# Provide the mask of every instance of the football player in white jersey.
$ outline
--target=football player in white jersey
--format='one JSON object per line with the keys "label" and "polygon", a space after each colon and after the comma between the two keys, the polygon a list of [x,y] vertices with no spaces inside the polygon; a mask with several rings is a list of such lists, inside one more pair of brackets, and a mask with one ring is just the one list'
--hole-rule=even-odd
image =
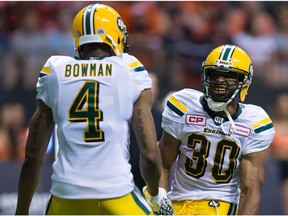
{"label": "football player in white jersey", "polygon": [[[161,168],[161,158],[156,138],[154,121],[151,112],[152,99],[151,88],[151,81],[145,68],[135,57],[128,54],[127,33],[126,28],[119,14],[112,7],[102,4],[92,4],[79,11],[73,22],[73,34],[75,41],[75,46],[79,59],[67,56],[53,56],[48,59],[41,71],[37,85],[37,108],[31,120],[26,149],[26,155],[19,182],[18,200],[16,214],[28,214],[30,203],[38,183],[40,175],[40,170],[51,133],[56,123],[59,146],[56,160],[53,165],[51,197],[45,214],[75,214],[82,215],[87,214],[100,215],[121,214],[129,215],[153,214],[152,209],[158,212],[162,201],[158,188]],[[131,121],[140,147],[140,169],[149,191],[153,198],[152,207],[135,186],[129,162],[129,129]]]}
{"label": "football player in white jersey", "polygon": [[267,150],[274,136],[274,128],[270,118],[261,107],[243,103],[253,76],[253,69],[251,60],[245,51],[235,45],[223,45],[214,49],[203,62],[201,75],[203,88],[203,92],[190,89],[184,89],[173,94],[167,101],[163,115],[162,126],[164,130],[162,137],[159,143],[163,170],[159,185],[168,191],[168,198],[172,201],[175,215],[226,215],[241,214],[250,215],[259,213],[260,189],[264,180],[264,162]]}

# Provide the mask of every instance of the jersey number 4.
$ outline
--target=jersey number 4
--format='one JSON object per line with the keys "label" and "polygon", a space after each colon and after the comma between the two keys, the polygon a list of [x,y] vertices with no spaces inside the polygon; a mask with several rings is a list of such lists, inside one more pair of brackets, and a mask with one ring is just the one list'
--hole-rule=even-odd
{"label": "jersey number 4", "polygon": [[68,119],[71,122],[86,122],[86,129],[83,133],[84,139],[87,142],[97,142],[104,141],[104,133],[101,129],[100,131],[99,122],[103,120],[103,114],[99,107],[99,83],[94,81],[86,81],[82,87],[75,98],[69,110],[69,114]]}
{"label": "jersey number 4", "polygon": [[[222,139],[217,142],[212,165],[211,173],[210,175],[216,183],[228,183],[232,178],[233,172],[237,165],[237,159],[240,149],[238,145],[232,140]],[[185,168],[186,173],[191,176],[197,178],[201,178],[205,173],[207,165],[207,159],[209,155],[210,147],[211,143],[210,142],[205,135],[200,134],[196,133],[192,133],[188,139],[188,147],[193,149],[192,158],[186,157]],[[196,144],[199,144],[200,147],[196,149]]]}

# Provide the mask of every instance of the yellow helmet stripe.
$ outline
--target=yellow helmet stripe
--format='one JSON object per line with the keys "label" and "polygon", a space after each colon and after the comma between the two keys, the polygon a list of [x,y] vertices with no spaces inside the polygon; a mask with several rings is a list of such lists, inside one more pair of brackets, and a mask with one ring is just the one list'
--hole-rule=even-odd
{"label": "yellow helmet stripe", "polygon": [[173,111],[180,116],[182,116],[187,112],[187,108],[184,104],[179,101],[173,96],[171,96],[167,101],[167,106]]}

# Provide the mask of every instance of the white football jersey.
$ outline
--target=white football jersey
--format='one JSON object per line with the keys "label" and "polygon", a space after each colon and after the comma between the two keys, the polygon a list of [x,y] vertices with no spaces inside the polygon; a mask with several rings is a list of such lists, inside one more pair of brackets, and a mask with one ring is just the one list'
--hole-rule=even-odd
{"label": "white football jersey", "polygon": [[258,106],[239,103],[237,112],[231,116],[235,124],[234,130],[232,129],[230,119],[218,116],[213,112],[209,110],[207,103],[202,92],[190,89],[183,89],[168,98],[163,115],[163,120],[162,125],[163,129],[177,139],[181,140],[179,156],[175,165],[174,176],[168,196],[171,200],[198,200],[209,199],[220,200],[238,204],[240,191],[239,184],[239,171],[241,156],[254,152],[258,152],[268,148],[274,136],[274,128],[270,118],[262,108]]}
{"label": "white football jersey", "polygon": [[102,58],[91,58],[87,60],[78,60],[74,58],[65,56],[53,56],[49,58],[41,71],[37,86],[37,99],[41,99],[45,104],[51,108],[57,128],[59,147],[57,158],[53,165],[52,184],[51,193],[56,196],[70,199],[95,198],[100,199],[118,197],[128,194],[134,189],[133,178],[129,162],[129,125],[133,112],[133,106],[142,90],[153,87],[148,73],[142,64],[134,57],[128,54]]}

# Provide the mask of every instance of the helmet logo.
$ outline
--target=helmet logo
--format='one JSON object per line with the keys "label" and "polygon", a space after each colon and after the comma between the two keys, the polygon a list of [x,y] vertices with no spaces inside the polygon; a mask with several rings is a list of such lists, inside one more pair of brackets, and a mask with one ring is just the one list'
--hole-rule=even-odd
{"label": "helmet logo", "polygon": [[97,29],[97,34],[100,35],[104,35],[105,33],[105,29],[104,28],[101,28]]}
{"label": "helmet logo", "polygon": [[126,27],[124,23],[120,17],[117,18],[117,23],[118,29],[122,32],[124,32],[126,29]]}
{"label": "helmet logo", "polygon": [[218,59],[216,62],[217,67],[218,66],[227,67],[232,67],[232,62],[230,61],[226,61]]}

